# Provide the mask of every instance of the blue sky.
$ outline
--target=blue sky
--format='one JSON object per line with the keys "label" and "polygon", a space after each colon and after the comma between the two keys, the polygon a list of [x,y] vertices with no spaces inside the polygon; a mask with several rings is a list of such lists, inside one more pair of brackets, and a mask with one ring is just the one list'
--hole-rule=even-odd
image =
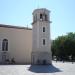
{"label": "blue sky", "polygon": [[54,39],[58,36],[64,35],[69,32],[75,32],[75,0],[0,0],[0,24],[6,24],[19,26],[23,26],[27,27],[28,24],[28,27],[32,27],[31,22],[32,24],[32,13],[34,9],[41,8],[46,8],[51,11],[50,15],[51,19],[52,22],[50,26],[51,26],[51,39]]}

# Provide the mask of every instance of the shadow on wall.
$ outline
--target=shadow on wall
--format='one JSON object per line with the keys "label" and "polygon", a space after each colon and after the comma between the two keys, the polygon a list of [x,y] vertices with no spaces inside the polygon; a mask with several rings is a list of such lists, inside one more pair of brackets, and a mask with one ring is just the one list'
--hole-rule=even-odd
{"label": "shadow on wall", "polygon": [[29,71],[37,73],[50,73],[59,72],[63,72],[61,70],[57,68],[52,65],[32,65],[29,67]]}

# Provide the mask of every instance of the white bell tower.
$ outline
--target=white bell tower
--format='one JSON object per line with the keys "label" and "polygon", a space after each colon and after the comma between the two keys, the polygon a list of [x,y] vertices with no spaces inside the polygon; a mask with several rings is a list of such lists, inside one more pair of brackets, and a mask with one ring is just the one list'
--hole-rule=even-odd
{"label": "white bell tower", "polygon": [[51,52],[51,46],[50,31],[50,20],[49,15],[50,11],[44,8],[40,8],[42,9],[37,9],[33,11],[33,20],[32,27],[33,25],[32,34],[32,49],[31,60],[32,64],[52,64],[51,59],[52,59]]}

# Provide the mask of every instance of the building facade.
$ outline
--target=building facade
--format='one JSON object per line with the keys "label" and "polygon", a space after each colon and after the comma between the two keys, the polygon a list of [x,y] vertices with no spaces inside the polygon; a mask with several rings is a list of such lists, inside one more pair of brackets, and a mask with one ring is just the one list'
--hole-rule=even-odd
{"label": "building facade", "polygon": [[23,27],[20,27],[9,25],[0,24],[0,63],[4,64],[9,63],[15,62],[17,64],[51,64],[51,50],[50,35],[50,24],[49,11],[47,9],[43,8],[44,9],[38,9],[34,10],[33,15],[33,20],[32,27],[33,27],[32,29]]}
{"label": "building facade", "polygon": [[14,26],[4,25],[0,24],[0,63],[8,63],[5,61],[9,59],[10,62],[14,57],[15,62],[19,64],[30,64],[31,62],[31,58],[32,44],[32,29],[22,27],[18,27]]}

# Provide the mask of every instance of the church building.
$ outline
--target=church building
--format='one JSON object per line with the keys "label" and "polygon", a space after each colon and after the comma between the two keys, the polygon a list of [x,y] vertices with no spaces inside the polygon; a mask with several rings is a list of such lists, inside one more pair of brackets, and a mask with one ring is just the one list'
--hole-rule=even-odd
{"label": "church building", "polygon": [[21,27],[17,26],[9,25],[0,24],[0,64],[13,64],[11,63],[18,64],[39,64],[37,65],[42,64],[52,64],[51,58],[52,60],[51,53],[51,45],[50,30],[50,23],[51,23],[50,19],[49,15],[50,17],[50,11],[45,8],[41,8],[39,9],[35,9],[32,14],[33,14],[33,16],[32,29],[27,27]]}

